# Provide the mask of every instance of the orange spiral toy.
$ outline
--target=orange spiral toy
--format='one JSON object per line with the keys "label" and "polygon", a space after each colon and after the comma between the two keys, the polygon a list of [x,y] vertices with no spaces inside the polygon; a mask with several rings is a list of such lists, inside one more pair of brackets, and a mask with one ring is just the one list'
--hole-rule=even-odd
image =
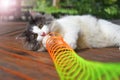
{"label": "orange spiral toy", "polygon": [[48,35],[49,37],[46,42],[46,47],[55,65],[57,71],[59,75],[61,80],[120,80],[120,63],[105,63],[90,61],[84,59],[76,54],[74,50],[64,42],[63,38],[58,34],[56,33],[51,33]]}

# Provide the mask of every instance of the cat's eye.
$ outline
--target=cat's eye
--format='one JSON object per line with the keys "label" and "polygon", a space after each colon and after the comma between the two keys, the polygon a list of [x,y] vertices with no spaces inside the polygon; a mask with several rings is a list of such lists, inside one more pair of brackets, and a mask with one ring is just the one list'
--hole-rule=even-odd
{"label": "cat's eye", "polygon": [[40,29],[41,28],[43,27],[43,24],[40,24],[38,25]]}
{"label": "cat's eye", "polygon": [[38,34],[34,34],[34,38],[37,38],[38,36]]}

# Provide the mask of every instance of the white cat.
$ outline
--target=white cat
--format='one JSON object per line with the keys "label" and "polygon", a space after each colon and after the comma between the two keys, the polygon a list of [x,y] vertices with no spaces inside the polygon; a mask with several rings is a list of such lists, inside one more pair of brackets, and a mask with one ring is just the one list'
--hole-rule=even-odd
{"label": "white cat", "polygon": [[[38,17],[38,16],[34,18],[29,22],[33,22],[34,23],[28,25],[31,25],[31,31],[33,34],[37,34],[36,41],[42,45],[38,48],[34,50],[43,51],[45,50],[45,44],[46,44],[44,40],[45,36],[50,32],[56,32],[61,34],[65,42],[69,45],[74,49],[91,48],[97,48],[108,47],[115,46],[120,47],[120,25],[117,25],[106,20],[102,19],[97,19],[97,18],[90,15],[78,15],[74,16],[66,16],[62,18],[58,19],[50,19],[45,17],[47,16]],[[30,47],[33,48],[34,46]],[[38,18],[40,19],[35,19]],[[28,27],[27,29],[29,29]]]}

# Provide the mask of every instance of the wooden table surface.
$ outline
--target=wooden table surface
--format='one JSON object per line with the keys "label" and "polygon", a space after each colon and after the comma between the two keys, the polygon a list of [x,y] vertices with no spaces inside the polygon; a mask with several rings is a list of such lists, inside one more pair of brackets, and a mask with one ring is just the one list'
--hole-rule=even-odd
{"label": "wooden table surface", "polygon": [[[25,50],[22,45],[22,43],[21,41],[16,39],[16,38],[25,28],[27,23],[25,22],[0,22],[0,80],[59,80],[59,77],[56,71],[53,63],[48,53],[46,52],[36,52]],[[91,49],[77,50],[76,52],[82,57],[88,60],[98,61],[105,62],[120,62],[120,50],[117,48],[102,48],[100,49]]]}

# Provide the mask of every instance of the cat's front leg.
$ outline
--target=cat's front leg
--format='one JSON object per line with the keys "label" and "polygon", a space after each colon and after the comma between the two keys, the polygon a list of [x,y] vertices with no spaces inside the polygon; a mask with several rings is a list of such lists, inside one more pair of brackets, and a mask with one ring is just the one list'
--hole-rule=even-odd
{"label": "cat's front leg", "polygon": [[78,34],[73,32],[72,34],[71,32],[69,33],[64,34],[63,39],[64,37],[64,41],[73,49],[76,49],[77,47]]}

